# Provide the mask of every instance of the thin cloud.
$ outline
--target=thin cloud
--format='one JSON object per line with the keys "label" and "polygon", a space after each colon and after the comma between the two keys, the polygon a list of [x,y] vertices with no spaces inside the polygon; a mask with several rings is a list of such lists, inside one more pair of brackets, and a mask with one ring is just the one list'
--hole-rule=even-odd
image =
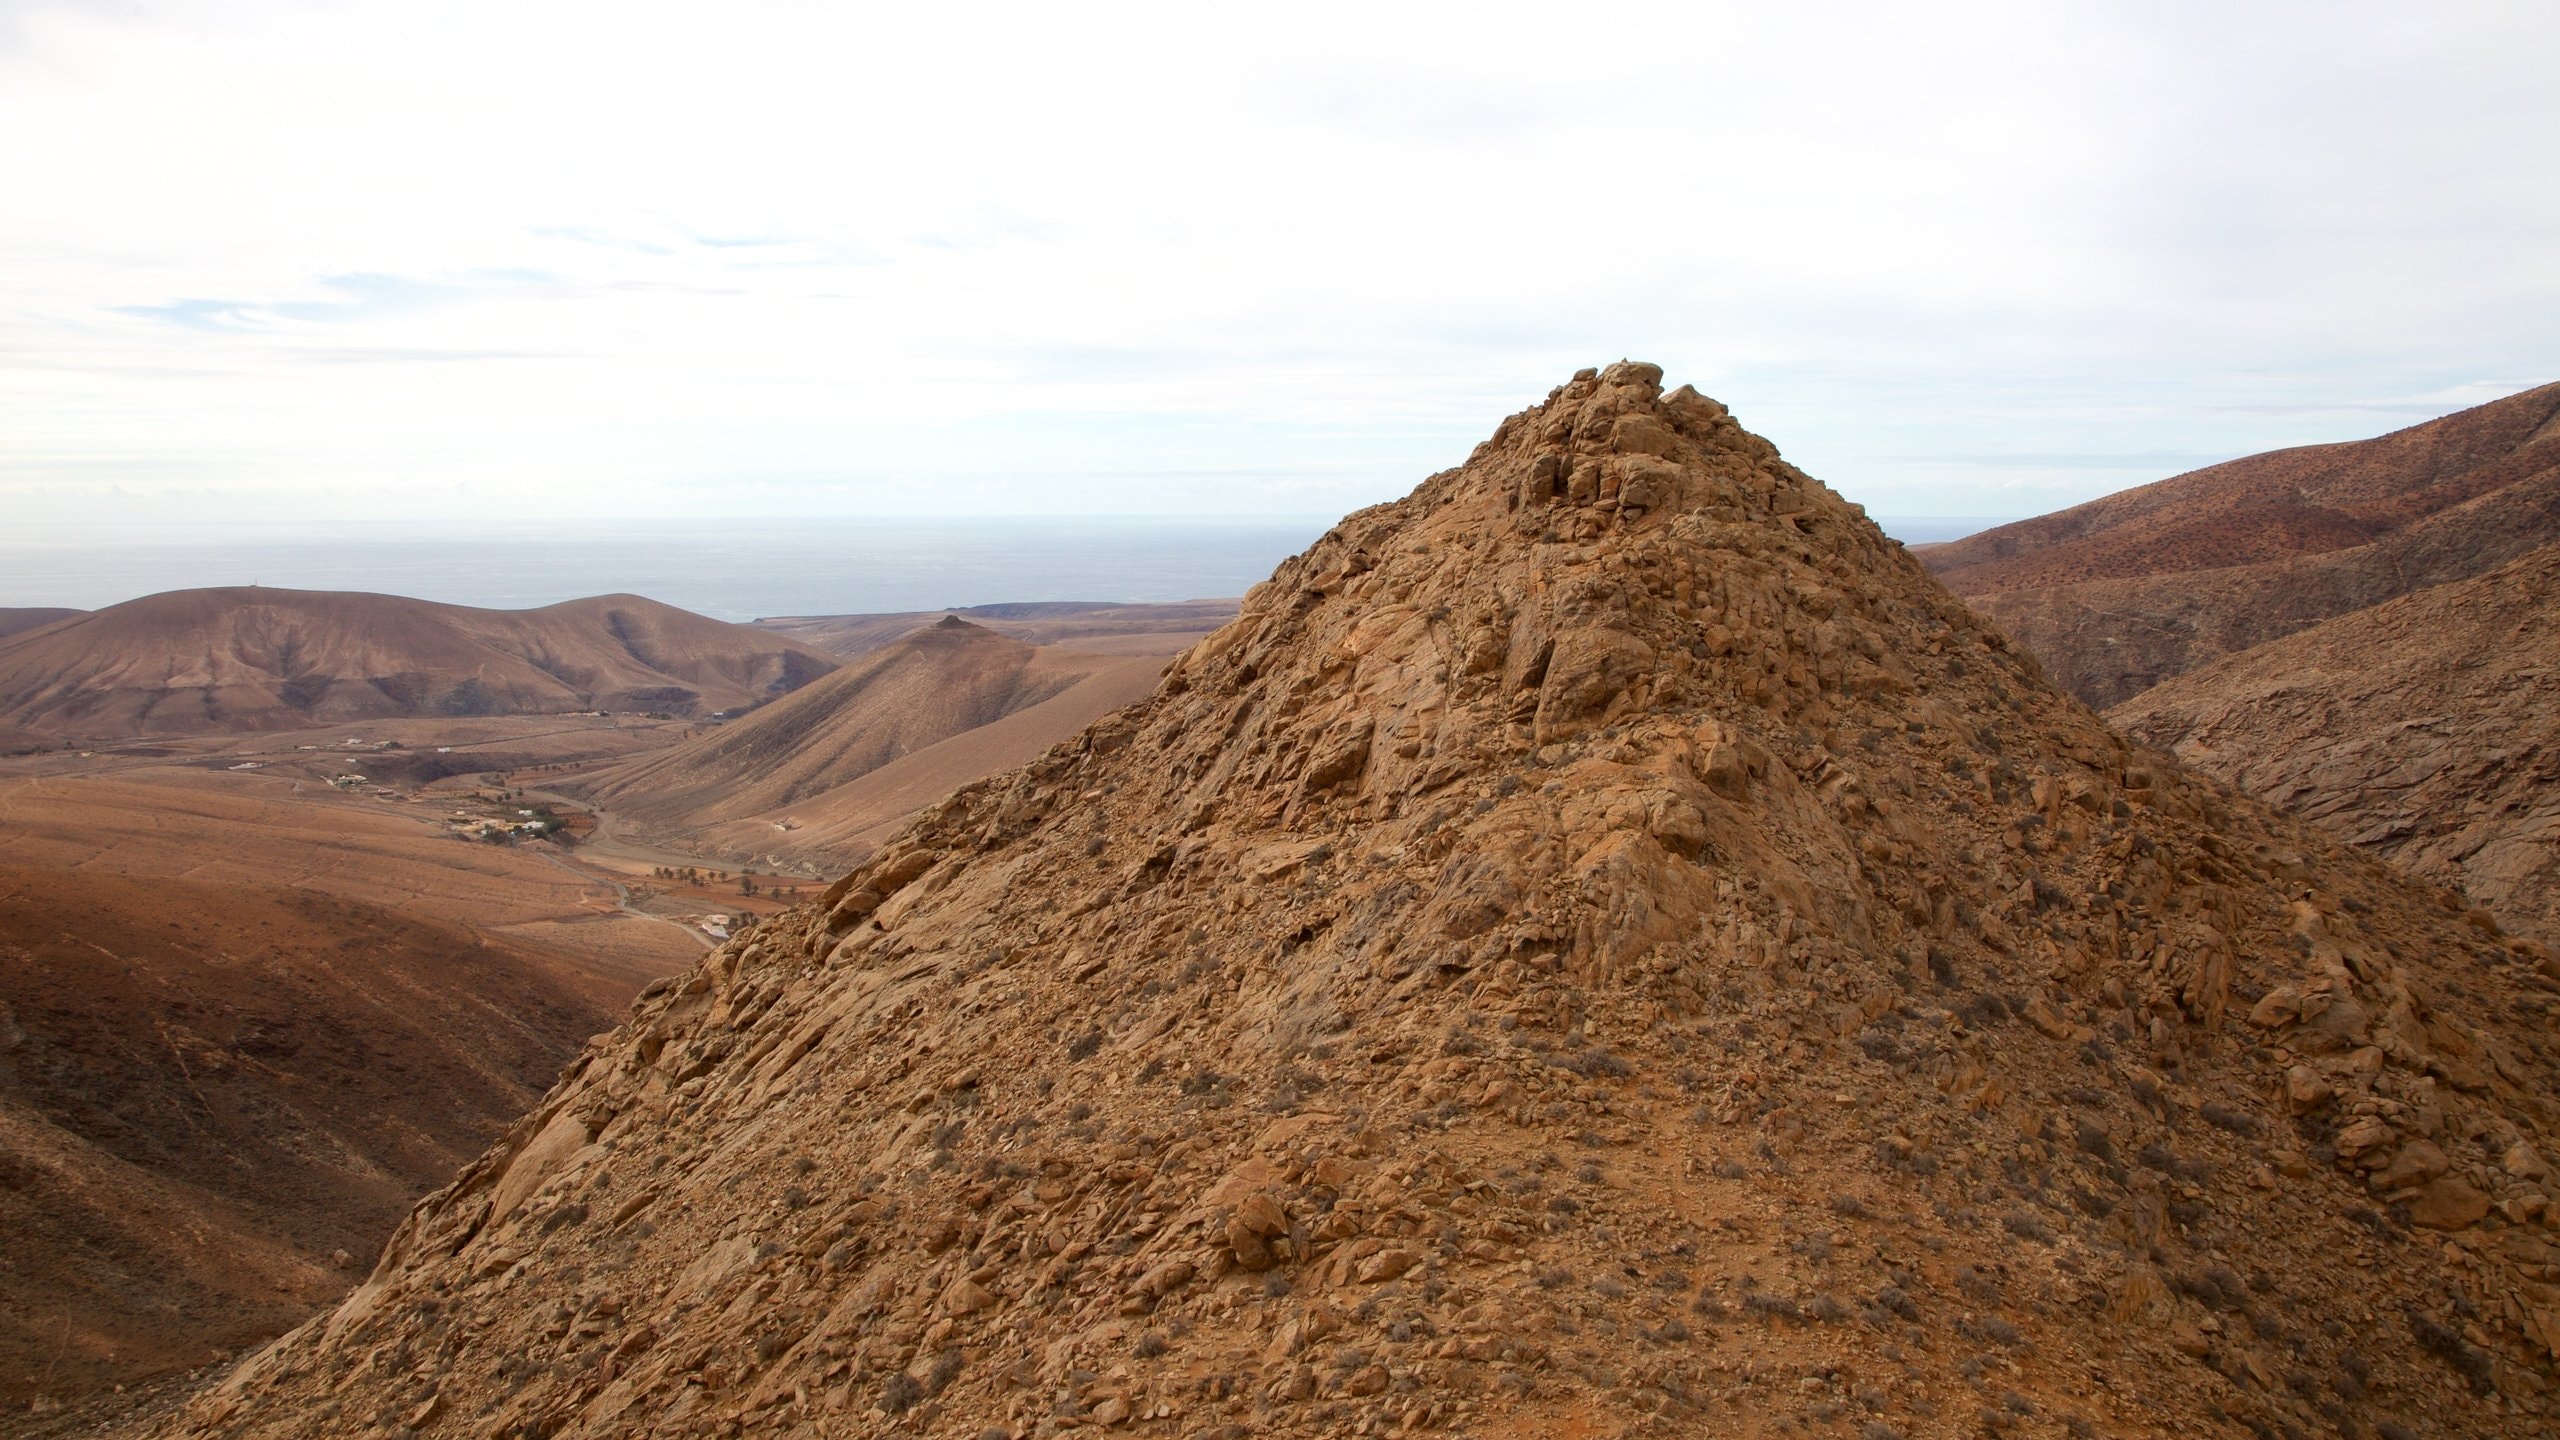
{"label": "thin cloud", "polygon": [[96,464],[196,477],[241,514],[384,513],[465,480],[526,513],[714,509],[751,473],[777,513],[874,503],[824,476],[900,474],[896,504],[982,510],[1060,489],[1093,509],[1348,508],[1403,492],[1579,366],[1643,357],[1724,400],[1801,464],[1883,514],[2010,514],[2250,451],[2391,428],[2560,374],[2560,189],[2518,180],[2514,137],[2560,132],[2560,99],[2540,58],[2560,49],[2560,11],[2514,6],[2006,7],[1674,7],[1631,34],[1531,6],[861,10],[815,4],[502,7],[484,0],[396,13],[260,0],[160,0],[133,8],[0,4],[0,126],[49,141],[0,151],[1,476],[48,483],[50,513],[113,515]]}
{"label": "thin cloud", "polygon": [[167,323],[187,329],[223,333],[238,333],[266,329],[270,322],[258,307],[237,301],[206,299],[183,299],[160,304],[116,306],[114,312]]}

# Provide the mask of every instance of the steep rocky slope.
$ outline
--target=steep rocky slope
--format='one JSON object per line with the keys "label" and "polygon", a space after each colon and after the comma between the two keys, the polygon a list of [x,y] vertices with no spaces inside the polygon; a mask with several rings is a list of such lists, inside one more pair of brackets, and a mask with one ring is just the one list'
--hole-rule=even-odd
{"label": "steep rocky slope", "polygon": [[[657,836],[705,841],[716,851],[770,860],[853,844],[837,865],[859,859],[864,849],[843,833],[887,824],[963,782],[1020,763],[1151,688],[1162,661],[1063,652],[1025,643],[948,615],[889,643],[776,704],[660,752],[636,758],[560,787]],[[852,795],[845,788],[902,759],[936,748],[952,753],[959,771],[897,809],[882,811],[874,801],[876,786]],[[1014,716],[1027,722],[990,735],[990,728]]]}
{"label": "steep rocky slope", "polygon": [[401,1212],[515,1119],[632,990],[583,969],[389,910],[303,890],[0,865],[0,1374],[0,1413],[23,1417],[40,1398],[64,1402],[268,1340],[347,1291]]}
{"label": "steep rocky slope", "polygon": [[2560,538],[2560,385],[2556,383],[2368,441],[2290,449],[2237,460],[1929,549],[1925,561],[1946,584],[2036,653],[2057,680],[2095,706],[2112,704],[2217,658],[2413,590],[2474,576]]}
{"label": "steep rocky slope", "polygon": [[2474,579],[2436,587],[2330,621],[2163,683],[2109,713],[2127,731],[2439,884],[2449,885],[2548,944],[2560,944],[2560,546],[2550,546]]}
{"label": "steep rocky slope", "polygon": [[1355,514],[1248,596],[1240,619],[1186,654],[1153,695],[1022,768],[949,796],[815,904],[770,921],[648,995],[507,1138],[414,1212],[359,1292],[198,1399],[179,1429],[198,1435],[327,1435],[379,1425],[432,1435],[1371,1434],[1400,1429],[1479,1435],[2546,1433],[2560,1312],[2550,1190],[2553,980],[2386,869],[2127,742],[2058,690],[1857,513],[1699,395],[1625,363],[1580,375],[1404,501]]}
{"label": "steep rocky slope", "polygon": [[399,716],[540,713],[593,708],[664,711],[686,715],[749,707],[794,689],[836,668],[833,658],[792,640],[706,618],[636,596],[593,597],[526,611],[485,610],[382,595],[239,587],[163,593],[117,605],[0,642],[0,726],[83,737],[274,730]]}

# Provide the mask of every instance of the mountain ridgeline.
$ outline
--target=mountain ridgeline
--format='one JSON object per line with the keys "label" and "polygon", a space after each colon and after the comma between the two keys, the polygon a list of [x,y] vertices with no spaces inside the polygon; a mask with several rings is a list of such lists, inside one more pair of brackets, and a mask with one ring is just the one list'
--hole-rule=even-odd
{"label": "mountain ridgeline", "polygon": [[1947,585],[2029,647],[2064,686],[2094,706],[2106,707],[2215,659],[2413,591],[2479,575],[2560,538],[2560,384],[2549,384],[2374,439],[2275,451],[2228,462],[1929,549],[1928,565]]}
{"label": "mountain ridgeline", "polygon": [[2244,651],[2145,691],[2108,713],[2127,733],[2329,829],[2428,881],[2454,886],[2505,924],[2560,947],[2560,545],[2550,545],[2480,576],[2422,590]]}
{"label": "mountain ridgeline", "polygon": [[950,794],[830,889],[654,988],[505,1139],[416,1209],[349,1301],[249,1360],[175,1424],[186,1435],[337,1435],[372,1427],[486,1436],[1045,1435],[1090,1425],[1158,1435],[1958,1433],[2019,1427],[2075,1433],[2513,1435],[2545,1423],[2560,1316],[2551,1274],[2552,976],[2387,869],[2112,732],[1864,518],[1708,399],[1625,362],[1578,376],[1400,502],[1355,513],[1247,596],[1240,618],[1180,657],[1152,694],[1021,767]]}
{"label": "mountain ridgeline", "polygon": [[282,730],[388,718],[546,713],[586,709],[658,711],[685,717],[746,708],[797,688],[835,668],[835,659],[805,644],[630,595],[594,597],[523,611],[488,610],[384,595],[238,587],[168,592],[64,618],[0,641],[0,726],[38,734],[99,738]]}

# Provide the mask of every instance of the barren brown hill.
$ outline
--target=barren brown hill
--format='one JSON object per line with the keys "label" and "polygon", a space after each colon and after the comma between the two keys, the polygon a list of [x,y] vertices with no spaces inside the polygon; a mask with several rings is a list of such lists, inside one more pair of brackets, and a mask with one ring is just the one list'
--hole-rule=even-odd
{"label": "barren brown hill", "polygon": [[0,866],[0,1247],[0,1412],[24,1417],[40,1396],[67,1401],[266,1341],[346,1291],[402,1211],[533,1102],[580,1043],[625,1002],[629,989],[592,973],[409,916],[311,891]]}
{"label": "barren brown hill", "polygon": [[1214,599],[1166,603],[1040,602],[1002,603],[938,611],[767,618],[753,622],[757,628],[772,630],[847,659],[859,657],[950,616],[1032,644],[1065,648],[1087,654],[1171,656],[1235,617],[1237,601]]}
{"label": "barren brown hill", "polygon": [[2234,461],[1927,550],[1928,568],[2037,654],[2057,680],[2091,703],[2107,706],[2219,657],[2410,591],[2477,575],[2560,537],[2560,385],[2549,385],[2376,439],[2279,451]]}
{"label": "barren brown hill", "polygon": [[[1162,663],[1042,649],[948,615],[859,658],[787,699],[668,749],[634,759],[561,787],[648,834],[680,838],[724,823],[743,826],[721,847],[749,852],[804,849],[791,831],[837,818],[831,793],[899,759],[1035,709],[1029,746],[967,764],[965,772],[905,806],[908,811],[957,785],[1028,758],[1150,687]],[[862,810],[869,823],[893,821],[905,812],[882,815]]]}
{"label": "barren brown hill", "polygon": [[2435,587],[2301,631],[2156,686],[2109,713],[2128,732],[2435,882],[2450,886],[2548,944],[2560,945],[2560,546],[2551,546],[2471,580]]}
{"label": "barren brown hill", "polygon": [[2056,689],[1856,512],[1696,393],[1624,364],[1580,375],[1404,501],[1355,514],[1248,596],[1240,619],[1186,654],[1150,699],[929,809],[865,867],[649,994],[504,1141],[415,1211],[360,1291],[202,1396],[178,1429],[198,1435],[331,1435],[378,1426],[467,1435],[1250,1435],[2305,1434],[2508,1436],[2547,1431],[2560,1312],[2550,1235],[2554,980],[2385,867],[2129,743]]}
{"label": "barren brown hill", "polygon": [[1093,666],[1089,673],[1047,699],[904,754],[832,789],[763,812],[741,815],[706,812],[706,823],[688,837],[693,844],[753,863],[831,876],[867,856],[912,814],[966,784],[1029,761],[1114,710],[1143,698],[1153,690],[1166,662],[1156,657],[1076,657],[1044,650],[1049,663]]}
{"label": "barren brown hill", "polygon": [[44,607],[0,607],[0,640],[87,613],[76,609]]}
{"label": "barren brown hill", "polygon": [[594,597],[526,611],[485,610],[382,595],[241,587],[164,593],[93,612],[0,645],[0,726],[91,737],[273,730],[395,716],[535,713],[594,708],[662,711],[686,715],[749,707],[797,688],[835,668],[832,657],[785,638],[712,620],[635,596]]}

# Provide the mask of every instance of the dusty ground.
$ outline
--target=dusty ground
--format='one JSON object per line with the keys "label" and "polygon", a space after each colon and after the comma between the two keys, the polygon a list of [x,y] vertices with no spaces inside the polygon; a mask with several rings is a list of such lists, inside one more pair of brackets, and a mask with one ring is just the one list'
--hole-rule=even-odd
{"label": "dusty ground", "polygon": [[312,889],[0,865],[0,1234],[0,1413],[24,1413],[39,1393],[66,1398],[209,1360],[272,1336],[350,1285],[398,1215],[539,1096],[562,1061],[620,1010],[632,987],[604,970]]}
{"label": "dusty ground", "polygon": [[2560,544],[2471,579],[2420,591],[2257,647],[2159,685],[2108,713],[2127,732],[2309,820],[2431,882],[2457,888],[2501,923],[2560,947]]}
{"label": "dusty ground", "polygon": [[2550,1436],[2560,1376],[2558,970],[2373,861],[2113,733],[1850,508],[1706,398],[1625,363],[1579,376],[1401,502],[1357,513],[1280,571],[1143,703],[930,807],[859,870],[651,991],[538,1109],[412,1215],[348,1302],[234,1370],[164,1434],[581,1436],[1492,1436]]}
{"label": "dusty ground", "polygon": [[539,1096],[564,1060],[650,980],[688,965],[715,941],[702,922],[742,905],[718,885],[618,885],[614,870],[544,842],[492,844],[458,838],[455,813],[514,819],[517,805],[473,801],[465,774],[414,787],[396,779],[495,760],[524,763],[527,777],[570,759],[664,745],[685,727],[623,719],[544,718],[376,723],[307,734],[197,739],[0,759],[0,1236],[0,1413],[25,1416],[36,1398],[115,1407],[114,1391],[263,1341],[338,1295],[363,1272],[395,1217]]}

